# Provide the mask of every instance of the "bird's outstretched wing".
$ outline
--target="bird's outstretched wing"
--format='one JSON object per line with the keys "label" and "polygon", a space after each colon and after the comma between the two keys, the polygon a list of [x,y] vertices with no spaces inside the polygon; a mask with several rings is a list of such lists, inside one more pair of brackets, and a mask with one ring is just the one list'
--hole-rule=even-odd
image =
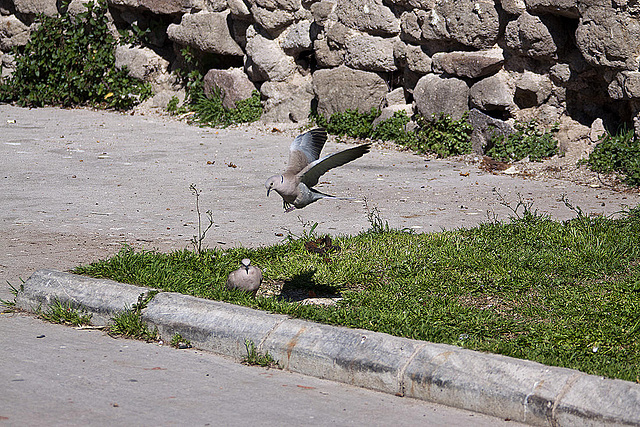
{"label": "bird's outstretched wing", "polygon": [[311,163],[319,159],[321,151],[327,139],[327,134],[324,128],[316,128],[297,136],[291,144],[290,149],[289,164],[288,162],[287,171],[296,174],[299,172]]}
{"label": "bird's outstretched wing", "polygon": [[308,187],[315,186],[318,182],[320,177],[329,170],[343,165],[360,157],[369,152],[371,144],[370,143],[361,145],[329,155],[312,162],[304,169],[300,173],[300,180]]}

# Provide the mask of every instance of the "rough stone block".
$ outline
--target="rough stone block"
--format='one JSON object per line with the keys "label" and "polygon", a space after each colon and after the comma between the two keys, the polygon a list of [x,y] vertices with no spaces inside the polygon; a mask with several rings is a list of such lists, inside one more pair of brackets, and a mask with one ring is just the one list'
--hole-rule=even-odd
{"label": "rough stone block", "polygon": [[368,71],[383,72],[395,71],[397,69],[394,58],[394,43],[393,39],[384,38],[363,34],[358,33],[347,36],[345,45],[346,49],[345,56],[345,64],[352,68]]}
{"label": "rough stone block", "polygon": [[179,24],[170,24],[167,29],[167,34],[170,40],[180,44],[193,47],[203,52],[208,52],[223,55],[243,56],[243,51],[237,43],[232,37],[227,22],[227,17],[230,12],[202,12],[194,14],[184,14]]}
{"label": "rough stone block", "polygon": [[368,112],[373,108],[379,108],[383,106],[385,96],[388,92],[388,87],[384,79],[377,74],[372,72],[358,70],[357,71],[343,65],[337,68],[317,71],[313,74],[313,83],[314,91],[318,99],[318,113],[328,117],[335,112],[343,112],[350,108],[362,112]]}
{"label": "rough stone block", "polygon": [[296,65],[293,57],[286,55],[277,40],[271,39],[260,34],[252,26],[247,31],[247,37],[246,54],[253,64],[266,78],[266,80],[275,81],[283,81],[292,76],[296,68]]}
{"label": "rough stone block", "polygon": [[427,74],[418,81],[413,93],[417,111],[425,118],[430,119],[434,113],[437,117],[441,112],[447,114],[455,119],[459,119],[469,108],[469,88],[465,82],[456,78],[444,78],[435,74]]}
{"label": "rough stone block", "polygon": [[230,109],[236,108],[237,102],[251,97],[254,89],[256,89],[254,85],[249,79],[242,69],[234,68],[225,70],[212,69],[208,71],[204,78],[203,82],[205,95],[210,95],[213,91],[214,86],[222,90],[222,96],[223,106]]}
{"label": "rough stone block", "polygon": [[456,76],[471,78],[478,78],[487,76],[496,73],[502,66],[504,62],[504,55],[502,49],[498,48],[479,51],[471,51],[439,52],[434,54],[432,58],[432,66],[435,72],[444,73]]}

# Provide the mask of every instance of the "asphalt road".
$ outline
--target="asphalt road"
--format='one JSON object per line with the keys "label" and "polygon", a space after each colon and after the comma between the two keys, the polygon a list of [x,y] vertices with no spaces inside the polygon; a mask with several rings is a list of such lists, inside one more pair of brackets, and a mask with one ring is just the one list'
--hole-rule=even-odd
{"label": "asphalt road", "polygon": [[[215,225],[205,239],[206,246],[255,246],[276,243],[289,233],[299,234],[317,222],[317,233],[350,234],[369,228],[363,198],[393,227],[408,227],[421,232],[472,226],[490,218],[507,219],[511,211],[501,204],[497,193],[515,205],[519,196],[534,203],[534,208],[562,220],[576,215],[560,201],[562,194],[586,213],[611,214],[640,202],[638,194],[625,194],[553,180],[539,181],[490,174],[461,163],[431,160],[385,148],[375,148],[370,154],[322,177],[321,190],[335,195],[357,197],[354,201],[323,200],[295,213],[284,214],[280,197],[265,197],[264,180],[284,167],[291,137],[275,132],[260,133],[243,129],[214,130],[192,126],[166,118],[84,110],[27,109],[0,104],[0,299],[11,299],[10,288],[39,268],[63,270],[114,254],[125,243],[138,248],[168,250],[188,247],[197,225],[195,199],[188,188],[193,182],[201,191],[201,211],[212,210]],[[48,324],[24,315],[0,314],[0,382],[0,425],[171,425],[180,424],[225,425],[338,424],[514,425],[507,421],[274,370],[242,366],[212,354],[111,338],[98,331],[79,330]],[[347,147],[330,140],[325,149],[326,154]]]}

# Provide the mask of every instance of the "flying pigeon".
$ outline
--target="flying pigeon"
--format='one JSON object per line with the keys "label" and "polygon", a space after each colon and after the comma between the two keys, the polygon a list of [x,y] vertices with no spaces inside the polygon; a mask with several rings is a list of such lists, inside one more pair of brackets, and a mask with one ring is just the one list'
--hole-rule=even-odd
{"label": "flying pigeon", "polygon": [[313,188],[317,184],[320,177],[329,170],[343,165],[356,159],[369,152],[371,144],[367,143],[320,158],[321,151],[327,139],[327,134],[324,128],[315,128],[296,137],[290,146],[288,166],[282,174],[272,176],[266,181],[267,197],[273,189],[283,198],[283,206],[286,212],[290,212],[295,209],[300,209],[322,198],[328,198],[344,200],[350,199],[325,194]]}

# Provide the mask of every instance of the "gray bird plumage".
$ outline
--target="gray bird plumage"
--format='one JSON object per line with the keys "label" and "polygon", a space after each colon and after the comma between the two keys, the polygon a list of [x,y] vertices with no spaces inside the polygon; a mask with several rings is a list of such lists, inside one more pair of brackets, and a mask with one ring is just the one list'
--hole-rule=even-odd
{"label": "gray bird plumage", "polygon": [[297,136],[291,144],[289,152],[289,161],[284,173],[270,177],[266,182],[267,197],[273,189],[283,198],[283,206],[286,213],[296,209],[300,209],[322,198],[347,199],[325,194],[313,188],[318,182],[320,177],[329,170],[341,166],[362,156],[370,151],[370,144],[364,144],[320,158],[320,154],[328,136],[323,128],[317,128]]}
{"label": "gray bird plumage", "polygon": [[232,289],[239,289],[251,293],[255,296],[262,282],[262,272],[258,267],[251,264],[249,259],[245,258],[241,262],[240,268],[230,273],[226,283],[227,288]]}

